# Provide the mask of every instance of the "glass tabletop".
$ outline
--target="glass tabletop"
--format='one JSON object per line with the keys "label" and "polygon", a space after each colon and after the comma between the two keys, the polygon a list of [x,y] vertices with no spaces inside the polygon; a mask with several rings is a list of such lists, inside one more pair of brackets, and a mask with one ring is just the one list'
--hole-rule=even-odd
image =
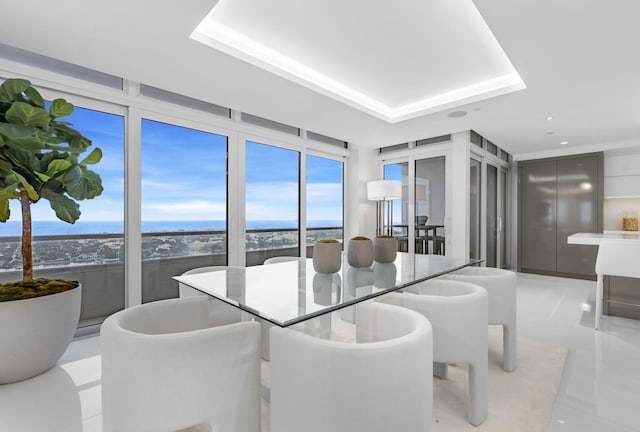
{"label": "glass tabletop", "polygon": [[248,267],[229,267],[222,270],[173,277],[177,281],[281,327],[286,327],[337,310],[348,307],[395,290],[454,271],[467,266],[480,264],[480,260],[453,258],[437,255],[398,253],[395,262],[383,264],[375,262],[370,268],[354,268],[349,266],[345,255],[340,272],[329,274],[315,273],[311,259],[291,261]]}

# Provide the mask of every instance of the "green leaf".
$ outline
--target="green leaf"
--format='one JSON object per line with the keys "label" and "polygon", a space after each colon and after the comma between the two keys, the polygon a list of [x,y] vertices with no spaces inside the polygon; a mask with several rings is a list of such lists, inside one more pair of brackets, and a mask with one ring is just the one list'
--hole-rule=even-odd
{"label": "green leaf", "polygon": [[51,177],[43,173],[39,172],[35,172],[36,176],[44,183],[50,180],[51,178]]}
{"label": "green leaf", "polygon": [[0,123],[0,134],[10,139],[20,139],[29,137],[33,136],[35,129],[33,126],[26,126],[8,123]]}
{"label": "green leaf", "polygon": [[28,96],[29,100],[39,107],[44,109],[45,107],[45,103],[44,99],[36,89],[30,86],[28,88],[24,90],[25,95]]}
{"label": "green leaf", "polygon": [[18,184],[12,184],[4,188],[0,189],[0,200],[2,200],[15,199],[20,197],[20,194],[18,188]]}
{"label": "green leaf", "polygon": [[1,174],[5,177],[10,174],[11,174],[13,168],[11,164],[3,158],[1,156],[3,156],[4,155],[0,154],[0,175]]}
{"label": "green leaf", "polygon": [[79,206],[76,202],[62,194],[45,187],[41,191],[41,197],[49,201],[51,207],[55,212],[56,216],[61,220],[70,223],[74,223],[80,216]]}
{"label": "green leaf", "polygon": [[26,150],[15,141],[6,143],[3,153],[4,159],[13,164],[13,169],[18,168],[25,172],[36,171],[40,171],[40,164],[38,158],[30,151]]}
{"label": "green leaf", "polygon": [[34,202],[38,201],[40,197],[33,187],[23,176],[19,174],[14,171],[13,174],[17,177],[20,182],[20,183],[26,190],[28,194],[31,201]]}
{"label": "green leaf", "polygon": [[12,165],[12,170],[17,170],[25,175],[32,171],[40,171],[40,165],[37,158],[34,154],[15,144],[15,142],[5,143],[2,155],[4,159]]}
{"label": "green leaf", "polygon": [[26,139],[17,139],[12,141],[10,145],[16,145],[25,150],[35,154],[38,154],[47,147],[39,140],[35,138],[28,138]]}
{"label": "green leaf", "polygon": [[28,80],[20,79],[6,79],[0,86],[0,100],[5,102],[22,101],[23,99],[21,95],[25,90],[31,86],[31,84]]}
{"label": "green leaf", "polygon": [[64,99],[59,98],[54,100],[53,101],[49,110],[49,114],[55,118],[64,117],[68,116],[73,113],[74,109],[73,105]]}
{"label": "green leaf", "polygon": [[93,198],[101,194],[103,190],[99,175],[81,166],[75,166],[67,171],[62,180],[63,186],[68,194],[73,198],[80,200]]}
{"label": "green leaf", "polygon": [[94,148],[90,154],[83,160],[79,163],[84,166],[92,164],[96,164],[101,161],[102,156],[102,152],[100,148]]}
{"label": "green leaf", "polygon": [[44,109],[36,107],[24,102],[14,102],[9,110],[6,112],[5,117],[7,121],[20,125],[42,127],[49,125],[51,119],[48,113]]}
{"label": "green leaf", "polygon": [[55,159],[48,164],[46,173],[49,177],[53,177],[57,174],[71,167],[71,163],[64,159]]}
{"label": "green leaf", "polygon": [[4,199],[0,198],[0,222],[5,222],[9,219],[10,215],[9,201]]}
{"label": "green leaf", "polygon": [[90,193],[87,194],[86,199],[91,199],[102,194],[103,190],[104,190],[102,184],[101,177],[96,173],[81,166],[85,180],[91,185]]}
{"label": "green leaf", "polygon": [[71,148],[80,149],[80,152],[83,151],[91,145],[91,141],[85,137],[78,131],[70,127],[64,122],[52,121],[51,126],[55,133],[55,137],[61,139],[63,142],[68,143]]}

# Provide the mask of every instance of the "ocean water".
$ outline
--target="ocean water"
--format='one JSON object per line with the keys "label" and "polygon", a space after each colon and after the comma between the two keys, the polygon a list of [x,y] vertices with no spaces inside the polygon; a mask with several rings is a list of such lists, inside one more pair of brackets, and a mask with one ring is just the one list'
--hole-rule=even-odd
{"label": "ocean water", "polygon": [[[122,233],[124,229],[124,223],[120,221],[79,221],[74,224],[70,224],[60,221],[32,221],[32,235],[94,234],[99,233]],[[167,231],[171,232],[183,231],[218,230],[225,228],[225,221],[215,220],[207,221],[142,221],[142,232],[161,231]],[[297,229],[297,221],[291,220],[253,220],[247,222],[247,228],[254,229],[287,228]],[[17,220],[0,223],[0,237],[7,236],[21,236],[21,222]],[[342,221],[330,220],[315,220],[309,222],[308,227],[334,227],[342,225]]]}

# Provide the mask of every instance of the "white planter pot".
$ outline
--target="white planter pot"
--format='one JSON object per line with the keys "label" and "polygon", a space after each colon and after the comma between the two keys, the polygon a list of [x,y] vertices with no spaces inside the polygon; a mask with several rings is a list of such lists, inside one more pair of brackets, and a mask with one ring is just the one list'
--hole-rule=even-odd
{"label": "white planter pot", "polygon": [[341,243],[330,243],[318,242],[314,244],[313,256],[312,260],[314,269],[317,273],[328,274],[337,272],[340,270],[342,258],[342,247]]}
{"label": "white planter pot", "polygon": [[348,250],[347,256],[349,265],[355,268],[364,268],[372,266],[374,256],[373,251],[373,243],[370,239],[362,240],[349,239]]}
{"label": "white planter pot", "polygon": [[397,254],[398,245],[397,244],[397,240],[395,237],[391,237],[385,238],[376,237],[374,240],[374,260],[379,263],[391,263],[395,261]]}
{"label": "white planter pot", "polygon": [[76,330],[80,315],[81,297],[81,286],[71,290],[51,295],[29,299],[6,302],[0,302],[0,384],[12,383],[33,377],[46,371],[53,367],[67,348]]}

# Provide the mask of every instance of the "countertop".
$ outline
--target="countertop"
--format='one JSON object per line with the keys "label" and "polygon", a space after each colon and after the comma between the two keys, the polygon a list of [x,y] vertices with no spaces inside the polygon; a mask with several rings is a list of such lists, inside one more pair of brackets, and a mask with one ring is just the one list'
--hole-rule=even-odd
{"label": "countertop", "polygon": [[640,240],[640,232],[634,231],[605,231],[602,233],[578,233],[568,236],[567,241],[568,244],[588,245],[599,245],[602,240],[615,240],[636,241]]}

